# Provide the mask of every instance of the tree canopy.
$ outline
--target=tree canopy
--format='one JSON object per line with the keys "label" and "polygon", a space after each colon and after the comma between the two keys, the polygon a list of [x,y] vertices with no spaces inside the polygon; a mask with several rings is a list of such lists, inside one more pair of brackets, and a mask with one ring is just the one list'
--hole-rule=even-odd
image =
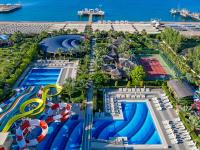
{"label": "tree canopy", "polygon": [[145,72],[142,66],[138,66],[134,67],[134,69],[130,72],[130,76],[132,80],[132,84],[135,85],[137,85],[141,82],[139,81],[143,81],[145,77]]}
{"label": "tree canopy", "polygon": [[178,31],[174,30],[171,28],[166,28],[162,31],[161,35],[161,39],[167,43],[175,52],[179,52],[180,48],[181,48],[182,40],[183,39],[181,35]]}

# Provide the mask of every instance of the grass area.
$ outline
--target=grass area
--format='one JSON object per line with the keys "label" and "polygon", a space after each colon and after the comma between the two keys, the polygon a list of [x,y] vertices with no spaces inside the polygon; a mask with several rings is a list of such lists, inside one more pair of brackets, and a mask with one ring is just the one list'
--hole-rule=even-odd
{"label": "grass area", "polygon": [[17,63],[20,63],[20,57],[15,57],[18,56],[22,56],[24,55],[24,51],[11,51],[11,49],[9,48],[0,48],[0,67],[1,65],[0,70],[0,74],[3,74],[5,69],[10,68],[11,65],[15,66],[19,64]]}

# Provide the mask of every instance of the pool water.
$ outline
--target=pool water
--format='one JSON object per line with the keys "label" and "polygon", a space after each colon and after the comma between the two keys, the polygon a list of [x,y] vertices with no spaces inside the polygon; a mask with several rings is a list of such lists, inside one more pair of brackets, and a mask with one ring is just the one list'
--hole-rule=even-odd
{"label": "pool water", "polygon": [[22,81],[21,86],[38,86],[45,85],[43,86],[50,84],[56,84],[58,80],[61,70],[60,68],[33,68],[25,78],[23,82]]}
{"label": "pool water", "polygon": [[92,135],[94,139],[98,139],[109,140],[109,138],[116,137],[127,137],[128,141],[128,144],[150,144],[148,145],[155,144],[162,144],[159,134],[156,128],[150,112],[146,103],[147,102],[124,102],[122,103],[122,107],[124,118],[124,120],[95,120],[93,126],[93,130]]}

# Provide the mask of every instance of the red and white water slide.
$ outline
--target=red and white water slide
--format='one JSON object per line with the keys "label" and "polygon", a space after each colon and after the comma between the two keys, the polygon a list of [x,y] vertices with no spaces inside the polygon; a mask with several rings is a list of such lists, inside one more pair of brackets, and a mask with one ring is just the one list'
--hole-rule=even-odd
{"label": "red and white water slide", "polygon": [[[18,145],[21,148],[19,149],[23,149],[27,147],[28,146],[32,146],[36,145],[42,141],[45,137],[48,132],[48,126],[46,122],[38,119],[33,119],[31,120],[25,120],[20,127],[16,129],[16,138]],[[29,133],[31,133],[34,128],[37,128],[35,127],[40,127],[42,130],[40,134],[41,135],[37,135],[39,136],[35,138],[30,140],[26,139],[25,140],[25,136]]]}
{"label": "red and white water slide", "polygon": [[47,117],[46,122],[49,123],[54,121],[61,122],[67,120],[70,116],[71,107],[73,107],[69,104],[65,103],[53,103],[49,102],[48,101],[47,106],[49,106],[49,108],[47,112],[48,119]]}

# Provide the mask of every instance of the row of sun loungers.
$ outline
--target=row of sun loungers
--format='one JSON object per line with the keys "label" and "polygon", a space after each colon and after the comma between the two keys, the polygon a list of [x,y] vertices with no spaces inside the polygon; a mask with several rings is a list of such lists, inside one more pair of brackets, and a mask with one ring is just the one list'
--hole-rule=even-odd
{"label": "row of sun loungers", "polygon": [[107,24],[127,24],[130,23],[126,20],[122,20],[120,21],[116,20],[118,21],[113,21],[107,20],[109,21],[104,20],[103,21],[99,21],[96,23],[101,23],[105,24],[109,23]]}
{"label": "row of sun loungers", "polygon": [[189,148],[193,150],[197,150],[195,143],[192,141],[190,136],[182,122],[181,123],[180,118],[177,118],[172,121],[167,120],[163,121],[163,124],[165,129],[172,144],[177,144],[185,142],[189,147]]}
{"label": "row of sun loungers", "polygon": [[65,66],[69,65],[69,60],[39,60],[36,62],[36,66],[44,67],[49,66],[66,67]]}
{"label": "row of sun loungers", "polygon": [[119,102],[115,99],[113,99],[115,98],[109,95],[106,95],[105,100],[105,112],[113,114],[120,114],[121,112],[122,107],[121,109],[121,103],[117,103]]}
{"label": "row of sun loungers", "polygon": [[116,94],[116,99],[144,99],[145,98],[145,94],[140,94],[134,93],[132,94]]}
{"label": "row of sun loungers", "polygon": [[158,99],[158,97],[153,97],[152,100],[157,110],[161,111],[164,110],[173,108],[173,107],[170,102],[168,98],[166,96],[166,99]]}
{"label": "row of sun loungers", "polygon": [[148,88],[119,88],[119,92],[150,92],[150,89]]}

